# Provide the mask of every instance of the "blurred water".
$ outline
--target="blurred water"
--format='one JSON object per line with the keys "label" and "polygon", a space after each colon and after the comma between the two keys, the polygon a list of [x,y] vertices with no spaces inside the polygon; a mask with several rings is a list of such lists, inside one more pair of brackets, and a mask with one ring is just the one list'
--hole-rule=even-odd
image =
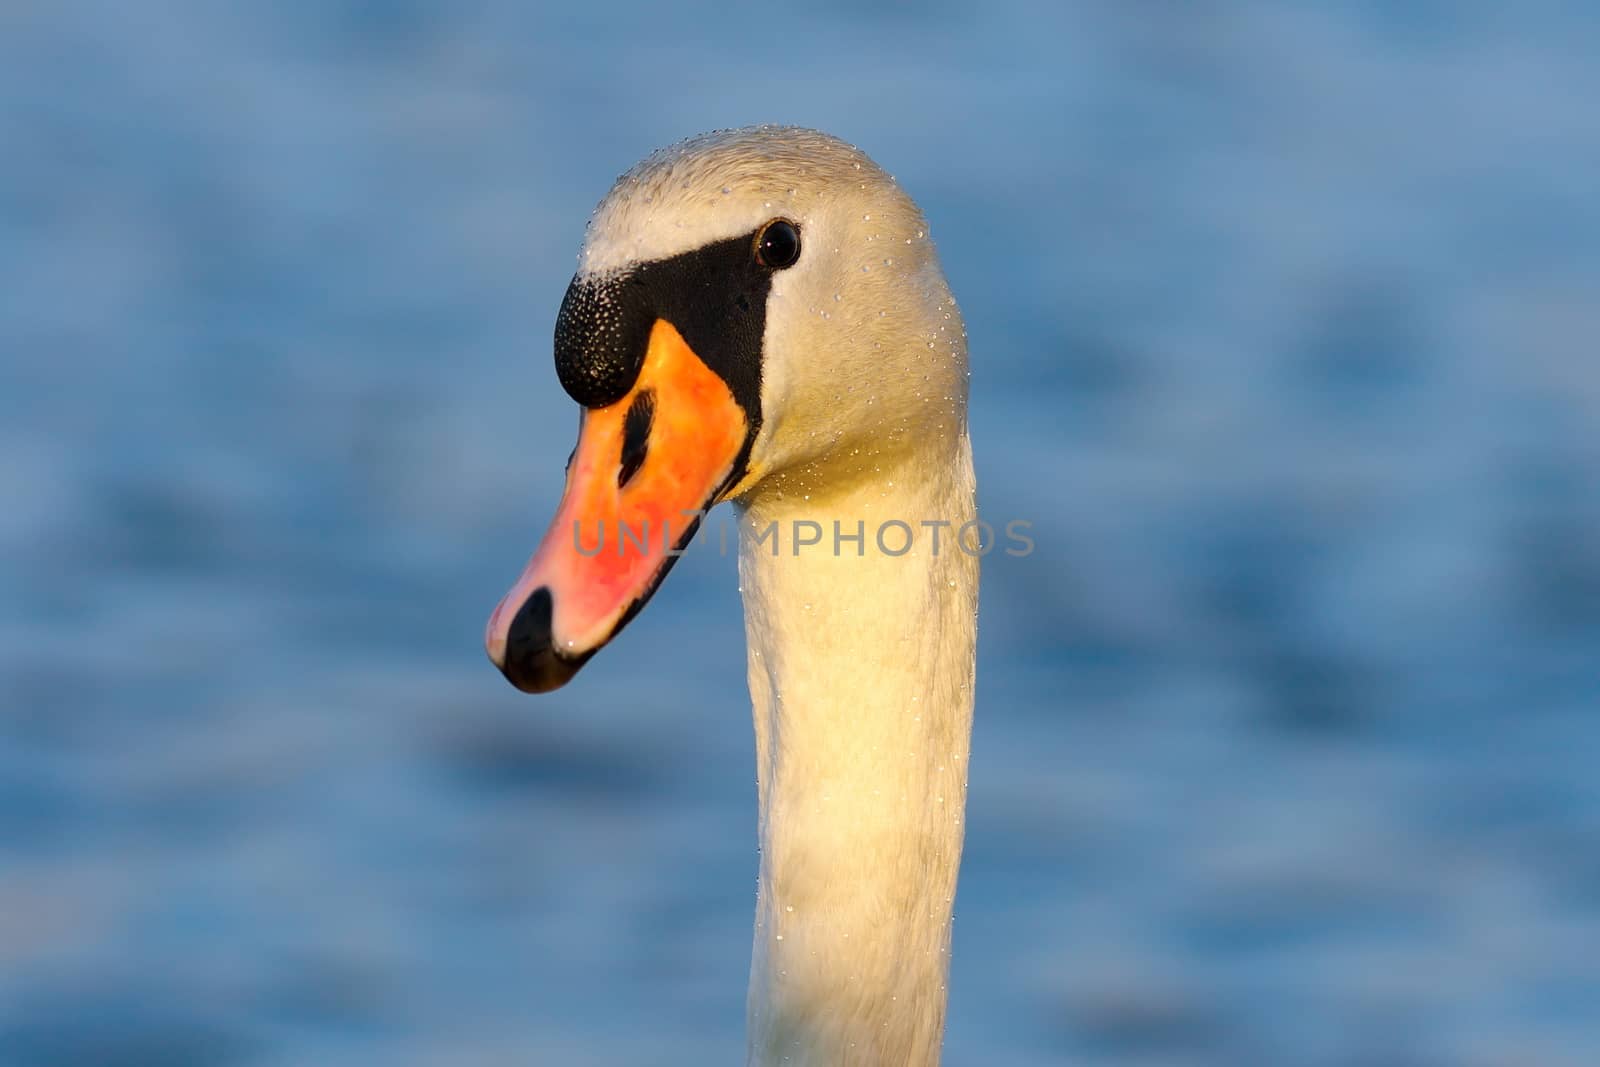
{"label": "blurred water", "polygon": [[481,624],[552,511],[574,420],[549,364],[549,333],[590,205],[644,151],[705,128],[774,120],[820,126],[867,147],[926,207],[972,335],[975,436],[985,512],[1035,522],[1036,555],[987,566],[968,850],[957,914],[949,1064],[1595,1064],[1600,1051],[1600,242],[1597,30],[1592,4],[1015,3],[755,11],[729,5],[595,7],[541,15],[518,3],[123,4],[10,2],[0,22],[0,1065],[689,1064],[739,1061],[755,866],[753,769],[733,560],[694,551],[636,624],[568,689],[536,702],[513,693],[481,657]]}

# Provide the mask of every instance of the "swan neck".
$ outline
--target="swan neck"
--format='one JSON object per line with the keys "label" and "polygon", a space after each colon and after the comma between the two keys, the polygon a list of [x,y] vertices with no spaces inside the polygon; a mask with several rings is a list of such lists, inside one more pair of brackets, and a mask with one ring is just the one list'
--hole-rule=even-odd
{"label": "swan neck", "polygon": [[[740,561],[757,750],[761,859],[748,1017],[751,1063],[937,1065],[944,1023],[951,918],[962,840],[973,688],[978,559],[955,542],[958,529],[975,517],[970,451],[963,434],[941,462],[905,463],[888,476],[825,496],[769,494],[743,505]],[[756,537],[776,523],[777,545]],[[801,546],[818,528],[821,542]]]}

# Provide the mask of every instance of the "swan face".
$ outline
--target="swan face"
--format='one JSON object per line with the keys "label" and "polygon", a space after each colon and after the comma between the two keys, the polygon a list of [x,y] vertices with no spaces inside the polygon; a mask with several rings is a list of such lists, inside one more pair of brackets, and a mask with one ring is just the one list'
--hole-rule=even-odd
{"label": "swan face", "polygon": [[966,418],[965,337],[920,211],[888,175],[852,145],[810,130],[762,127],[703,135],[654,154],[620,178],[596,211],[557,322],[554,355],[561,384],[583,407],[582,425],[558,515],[522,576],[492,614],[485,638],[490,657],[519,689],[536,692],[559,687],[642,608],[698,525],[698,514],[723,499],[789,491],[824,492],[832,485],[875,475],[934,443],[955,441]]}

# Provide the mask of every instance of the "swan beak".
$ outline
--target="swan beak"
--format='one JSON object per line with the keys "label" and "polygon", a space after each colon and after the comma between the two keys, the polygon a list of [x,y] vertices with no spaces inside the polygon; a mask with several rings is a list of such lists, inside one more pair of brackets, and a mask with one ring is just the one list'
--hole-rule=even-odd
{"label": "swan beak", "polygon": [[660,318],[653,325],[638,378],[631,390],[616,403],[583,411],[578,444],[569,463],[564,494],[553,522],[519,579],[491,614],[485,633],[489,657],[513,685],[528,693],[548,692],[564,684],[642,608],[698,527],[699,517],[730,483],[747,442],[750,421],[725,382],[698,357],[672,324]]}

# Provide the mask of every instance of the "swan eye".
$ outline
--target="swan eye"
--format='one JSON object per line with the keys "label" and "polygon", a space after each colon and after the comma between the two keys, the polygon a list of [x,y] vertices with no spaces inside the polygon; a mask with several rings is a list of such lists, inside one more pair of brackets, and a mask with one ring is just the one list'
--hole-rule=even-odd
{"label": "swan eye", "polygon": [[785,219],[774,219],[763,227],[756,240],[755,252],[758,262],[769,269],[778,270],[792,266],[798,259],[801,248],[799,231],[794,224]]}

